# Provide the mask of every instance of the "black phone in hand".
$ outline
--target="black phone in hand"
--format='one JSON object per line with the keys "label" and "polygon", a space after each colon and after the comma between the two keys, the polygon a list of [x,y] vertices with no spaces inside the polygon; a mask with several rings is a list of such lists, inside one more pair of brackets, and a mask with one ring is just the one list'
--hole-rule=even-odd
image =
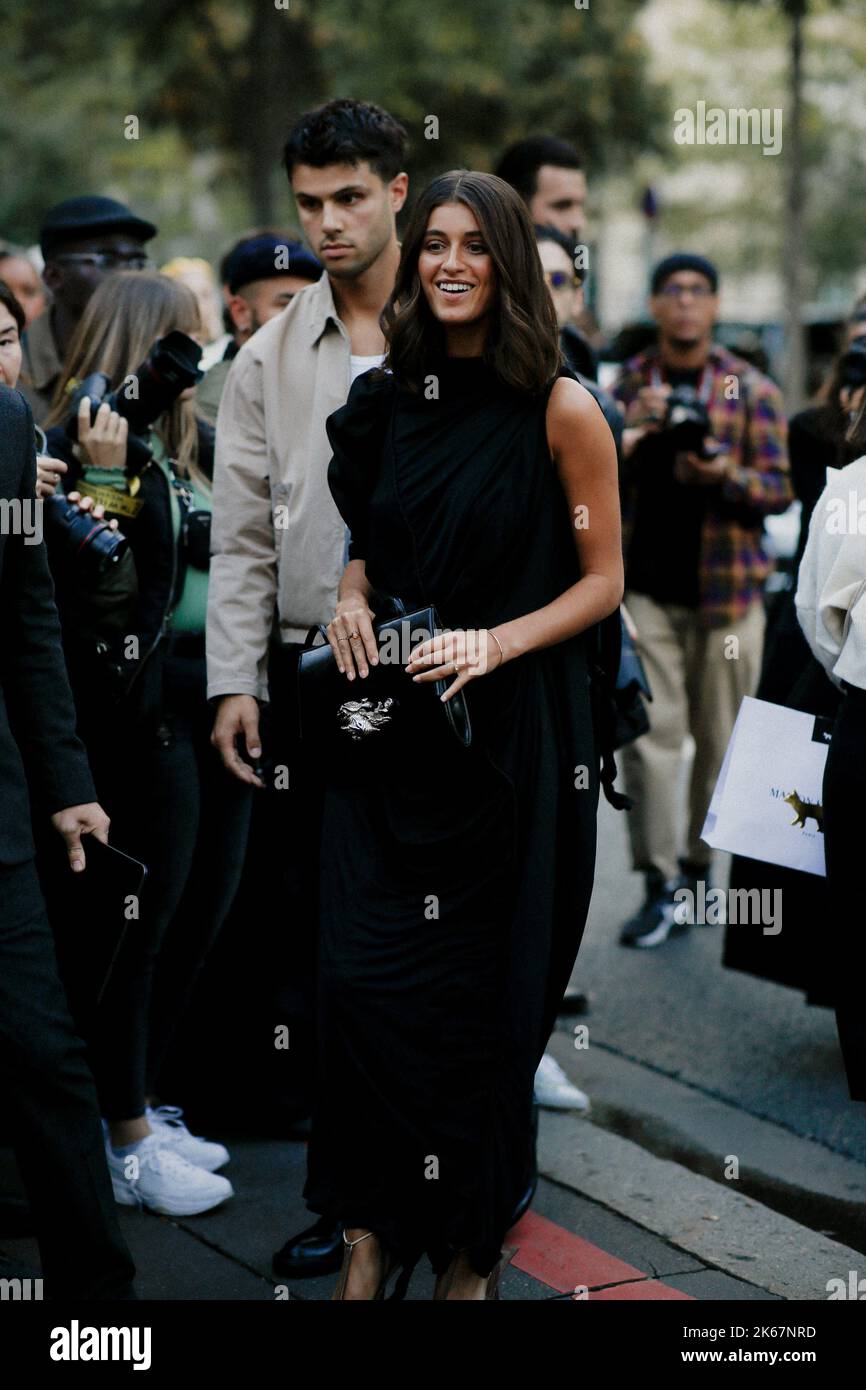
{"label": "black phone in hand", "polygon": [[53,867],[54,884],[63,890],[55,894],[50,915],[61,976],[74,1014],[86,1016],[99,1006],[114,970],[122,963],[123,948],[130,934],[142,930],[141,902],[147,871],[145,864],[115,847],[87,834],[81,837],[86,862],[84,871],[73,872],[69,865],[65,842],[57,835],[56,863]]}

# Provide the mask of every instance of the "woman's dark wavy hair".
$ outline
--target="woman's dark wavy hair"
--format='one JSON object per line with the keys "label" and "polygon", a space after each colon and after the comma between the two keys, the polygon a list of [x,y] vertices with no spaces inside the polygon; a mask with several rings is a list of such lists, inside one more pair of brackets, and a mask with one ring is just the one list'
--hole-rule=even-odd
{"label": "woman's dark wavy hair", "polygon": [[543,275],[532,222],[522,200],[512,187],[496,175],[456,169],[433,180],[418,197],[404,237],[395,287],[381,318],[388,347],[386,363],[399,384],[418,393],[436,358],[445,355],[446,341],[443,327],[430,310],[420,283],[417,267],[423,240],[433,210],[444,205],[462,203],[474,214],[495,267],[497,292],[483,355],[504,383],[524,392],[539,392],[548,384],[562,363],[555,312]]}

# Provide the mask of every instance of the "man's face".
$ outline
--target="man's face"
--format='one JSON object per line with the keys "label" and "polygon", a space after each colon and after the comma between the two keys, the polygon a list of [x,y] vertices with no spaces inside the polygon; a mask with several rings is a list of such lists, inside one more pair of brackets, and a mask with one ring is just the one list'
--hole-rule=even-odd
{"label": "man's face", "polygon": [[30,261],[24,256],[10,255],[0,259],[0,277],[8,286],[22,307],[28,324],[43,311],[45,304],[45,291],[37,271]]}
{"label": "man's face", "polygon": [[587,195],[587,180],[582,170],[569,169],[551,165],[542,165],[537,171],[537,188],[527,205],[534,224],[552,226],[567,236],[580,240],[586,224],[585,204]]}
{"label": "man's face", "polygon": [[43,273],[43,279],[57,301],[72,314],[80,316],[94,291],[107,275],[117,270],[142,269],[147,265],[147,254],[144,243],[125,233],[102,233],[63,243],[49,254]]}
{"label": "man's face", "polygon": [[312,282],[304,277],[291,275],[282,275],[259,280],[244,286],[235,294],[229,297],[228,304],[238,339],[244,341],[263,325],[282,311],[298,292]]}
{"label": "man's face", "polygon": [[303,232],[310,247],[333,279],[353,279],[363,274],[380,256],[393,237],[395,216],[405,201],[408,184],[407,174],[400,174],[386,184],[365,160],[355,165],[346,163],[328,165],[322,168],[299,164],[293,170],[291,183]]}
{"label": "man's face", "polygon": [[538,248],[546,283],[554,305],[558,325],[560,330],[567,324],[575,321],[582,309],[583,293],[570,258],[562,247],[551,241],[539,241]]}
{"label": "man's face", "polygon": [[709,338],[718,314],[718,299],[706,277],[698,272],[682,270],[671,275],[650,300],[650,309],[662,337],[679,346],[688,347]]}

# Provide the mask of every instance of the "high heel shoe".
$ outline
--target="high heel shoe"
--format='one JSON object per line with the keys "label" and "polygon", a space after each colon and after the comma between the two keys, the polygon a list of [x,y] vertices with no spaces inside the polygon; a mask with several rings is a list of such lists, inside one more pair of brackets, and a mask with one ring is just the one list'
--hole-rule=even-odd
{"label": "high heel shoe", "polygon": [[504,1249],[498,1262],[488,1277],[485,1295],[485,1300],[500,1300],[499,1286],[500,1278],[504,1270],[511,1261],[517,1252],[517,1247],[511,1247]]}
{"label": "high heel shoe", "polygon": [[[388,1283],[396,1271],[403,1270],[390,1299],[404,1299],[415,1262],[410,1263],[401,1259],[388,1250],[383,1250],[384,1268],[375,1292],[371,1296],[373,1300],[382,1300],[386,1298],[386,1291]],[[353,1240],[349,1240],[344,1229],[341,1236],[345,1247],[343,1262],[337,1284],[332,1296],[332,1300],[345,1301],[345,1293],[353,1250],[355,1246],[376,1233],[369,1231]]]}
{"label": "high heel shoe", "polygon": [[[509,1247],[502,1251],[499,1260],[487,1277],[484,1299],[487,1301],[500,1300],[499,1288],[500,1276],[517,1252],[517,1247]],[[459,1257],[465,1251],[457,1251],[446,1269],[437,1281],[433,1297],[434,1301],[445,1301],[452,1285]]]}

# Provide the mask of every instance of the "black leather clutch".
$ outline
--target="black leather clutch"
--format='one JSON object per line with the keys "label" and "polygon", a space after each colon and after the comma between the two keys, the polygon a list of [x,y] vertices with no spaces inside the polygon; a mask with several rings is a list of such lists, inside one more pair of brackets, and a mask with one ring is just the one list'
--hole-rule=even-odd
{"label": "black leather clutch", "polygon": [[[452,679],[415,683],[404,669],[415,647],[443,630],[433,605],[408,613],[398,600],[389,601],[399,611],[395,617],[373,623],[379,649],[379,664],[369,667],[369,676],[351,681],[338,668],[323,626],[311,629],[298,663],[298,705],[301,741],[316,754],[333,755],[348,768],[381,761],[405,774],[411,765],[391,761],[401,755],[415,759],[419,753],[429,756],[441,739],[469,746],[472,737],[469,713],[463,689],[445,703],[440,698]],[[324,642],[313,646],[314,636],[323,635]]]}

